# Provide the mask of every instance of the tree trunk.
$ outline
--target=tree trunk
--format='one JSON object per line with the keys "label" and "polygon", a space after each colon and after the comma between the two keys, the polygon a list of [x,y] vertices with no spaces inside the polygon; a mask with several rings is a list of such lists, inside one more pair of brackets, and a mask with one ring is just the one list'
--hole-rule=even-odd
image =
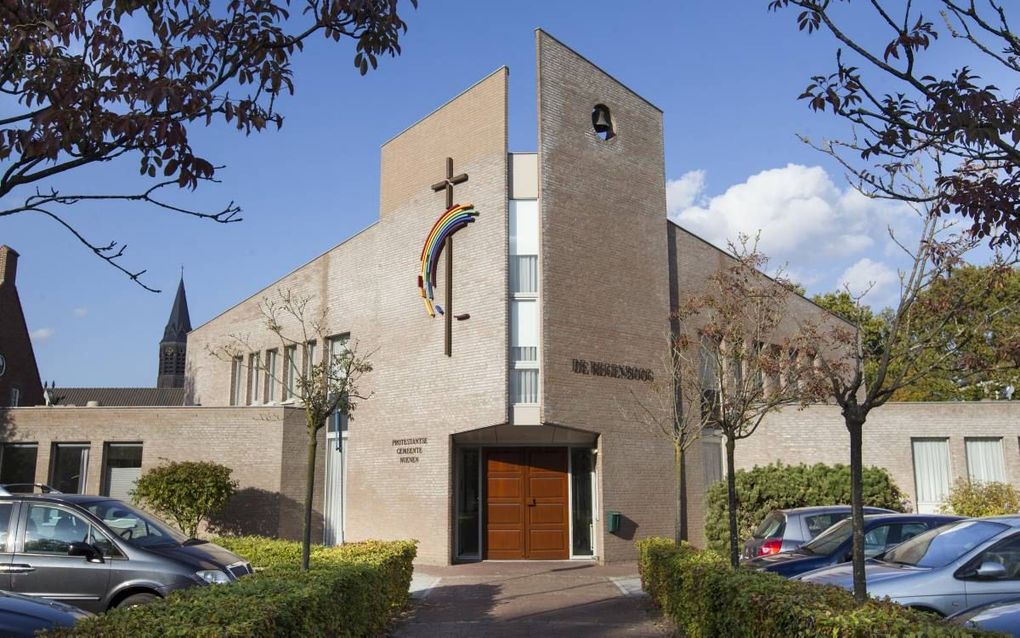
{"label": "tree trunk", "polygon": [[675,485],[677,492],[677,508],[675,522],[674,542],[678,546],[688,539],[688,521],[687,512],[688,504],[686,478],[686,452],[680,446],[675,445],[674,455],[675,465]]}
{"label": "tree trunk", "polygon": [[731,565],[735,568],[739,566],[739,555],[737,521],[737,501],[735,481],[734,459],[735,441],[732,437],[726,437],[727,490],[727,502],[729,533],[729,552]]}
{"label": "tree trunk", "polygon": [[315,467],[317,452],[317,432],[310,428],[308,433],[306,479],[302,544],[301,570],[309,570],[313,505],[314,489]]}
{"label": "tree trunk", "polygon": [[851,501],[852,513],[852,555],[853,589],[855,601],[859,604],[866,603],[867,595],[865,572],[863,503],[863,477],[862,438],[863,422],[847,418],[846,425],[849,432],[850,442]]}

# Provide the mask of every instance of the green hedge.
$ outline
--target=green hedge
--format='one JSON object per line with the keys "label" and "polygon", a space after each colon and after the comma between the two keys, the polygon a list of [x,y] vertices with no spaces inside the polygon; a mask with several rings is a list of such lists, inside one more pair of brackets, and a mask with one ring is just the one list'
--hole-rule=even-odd
{"label": "green hedge", "polygon": [[[848,465],[785,465],[778,463],[765,466],[757,466],[750,470],[736,470],[735,475],[738,506],[737,511],[738,537],[744,542],[770,511],[774,510],[808,506],[850,504],[850,474]],[[906,497],[883,468],[865,467],[864,472],[864,501],[866,505],[906,512]],[[724,554],[728,552],[728,532],[726,481],[719,481],[708,490],[708,506],[705,528],[708,547]]]}
{"label": "green hedge", "polygon": [[227,585],[196,587],[172,593],[167,599],[131,609],[117,609],[81,622],[72,629],[46,632],[47,637],[93,637],[128,636],[134,638],[308,636],[360,637],[377,635],[395,613],[406,605],[416,547],[412,541],[358,543],[335,547],[313,547],[310,571],[299,571],[301,547],[299,543],[254,537],[216,538],[217,543],[250,560],[257,573]]}
{"label": "green hedge", "polygon": [[638,542],[642,585],[686,638],[727,637],[786,638],[792,636],[824,636],[832,638],[884,638],[890,636],[923,636],[927,638],[952,638],[987,634],[945,624],[938,618],[885,601],[871,601],[858,608],[850,593],[840,588],[784,579],[776,575],[741,569],[732,569],[723,557],[711,550],[698,550],[686,544],[678,548],[670,538],[650,538]]}

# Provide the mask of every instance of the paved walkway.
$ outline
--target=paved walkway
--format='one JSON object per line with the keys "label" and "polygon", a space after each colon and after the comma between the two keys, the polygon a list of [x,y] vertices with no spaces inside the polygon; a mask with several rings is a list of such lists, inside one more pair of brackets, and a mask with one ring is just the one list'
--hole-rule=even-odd
{"label": "paved walkway", "polygon": [[672,631],[642,592],[635,564],[603,566],[577,561],[543,561],[539,562],[488,562],[447,567],[417,568],[413,577],[411,609],[389,634],[395,638],[525,637],[590,637],[594,638],[671,636]]}

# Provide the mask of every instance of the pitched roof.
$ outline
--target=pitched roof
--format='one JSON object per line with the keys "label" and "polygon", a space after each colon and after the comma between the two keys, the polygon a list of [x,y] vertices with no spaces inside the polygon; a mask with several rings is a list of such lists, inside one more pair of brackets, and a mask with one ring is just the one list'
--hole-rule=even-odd
{"label": "pitched roof", "polygon": [[53,405],[64,406],[85,406],[91,401],[95,401],[101,406],[128,406],[132,407],[173,406],[181,406],[185,404],[185,388],[163,388],[147,387],[125,388],[108,388],[68,387],[66,388],[50,388],[46,390],[49,394]]}
{"label": "pitched roof", "polygon": [[180,281],[172,308],[171,313],[164,331],[163,342],[186,342],[186,335],[192,329],[191,325],[183,279],[183,276]]}

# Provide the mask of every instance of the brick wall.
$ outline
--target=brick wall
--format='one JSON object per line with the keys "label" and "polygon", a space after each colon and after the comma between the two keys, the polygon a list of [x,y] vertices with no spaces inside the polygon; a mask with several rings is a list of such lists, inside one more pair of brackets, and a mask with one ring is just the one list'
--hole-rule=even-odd
{"label": "brick wall", "polygon": [[[954,479],[967,477],[966,437],[1002,437],[1004,464],[1007,481],[1020,488],[1020,402],[989,401],[984,402],[931,402],[890,403],[873,411],[864,427],[863,452],[865,465],[882,467],[888,470],[897,484],[909,497],[913,505],[917,499],[913,466],[912,439],[928,437],[949,439],[951,471]],[[738,443],[735,454],[738,469],[780,461],[786,464],[806,463],[849,464],[849,438],[838,406],[818,405],[802,410],[790,409],[768,417],[754,437]]]}
{"label": "brick wall", "polygon": [[[624,520],[620,534],[610,535],[597,528],[597,551],[607,562],[634,558],[634,538],[672,533],[675,505],[671,446],[637,418],[634,399],[651,402],[648,384],[633,380],[573,373],[572,359],[584,359],[658,370],[667,346],[668,319],[664,167],[661,111],[550,36],[540,31],[537,36],[542,280],[542,421],[599,433],[598,475],[600,479],[601,511],[620,511]],[[609,106],[617,135],[608,141],[597,137],[592,125],[592,111],[597,103]]]}
{"label": "brick wall", "polygon": [[[291,449],[304,443],[304,411],[292,407],[190,408],[54,407],[12,408],[1,413],[6,429],[5,442],[38,444],[35,482],[50,483],[51,452],[55,443],[86,443],[90,445],[85,493],[99,494],[102,489],[105,443],[142,443],[142,472],[168,461],[210,461],[229,466],[239,485],[238,492],[217,521],[233,532],[278,535],[285,538],[299,538],[302,520],[295,513],[295,500],[299,514],[304,492],[305,454],[291,454]],[[312,536],[321,540],[322,496],[322,462],[318,466],[316,494],[313,507],[320,526]]]}
{"label": "brick wall", "polygon": [[[507,422],[507,176],[506,69],[502,67],[384,145],[382,152],[380,221],[188,334],[188,375],[193,400],[204,405],[225,405],[230,401],[230,362],[209,354],[225,344],[243,342],[245,350],[279,347],[268,332],[259,310],[261,300],[281,289],[314,299],[308,311],[327,308],[327,334],[350,333],[362,353],[369,354],[375,370],[364,378],[362,389],[373,396],[359,405],[350,424],[347,506],[347,539],[418,537],[420,562],[445,564],[450,558],[452,506],[450,434]],[[481,215],[454,238],[454,314],[469,313],[469,320],[453,322],[453,357],[443,354],[443,319],[427,316],[416,286],[421,247],[429,230],[445,209],[445,196],[429,187],[445,177],[446,157],[453,157],[455,173],[467,172],[470,181],[455,187],[455,203],[473,203]],[[401,464],[392,445],[393,439],[428,437],[418,464]],[[442,304],[445,278],[444,258],[439,269],[437,299]],[[304,447],[288,445],[285,456],[304,455]],[[284,328],[293,333],[297,326],[291,323]]]}

